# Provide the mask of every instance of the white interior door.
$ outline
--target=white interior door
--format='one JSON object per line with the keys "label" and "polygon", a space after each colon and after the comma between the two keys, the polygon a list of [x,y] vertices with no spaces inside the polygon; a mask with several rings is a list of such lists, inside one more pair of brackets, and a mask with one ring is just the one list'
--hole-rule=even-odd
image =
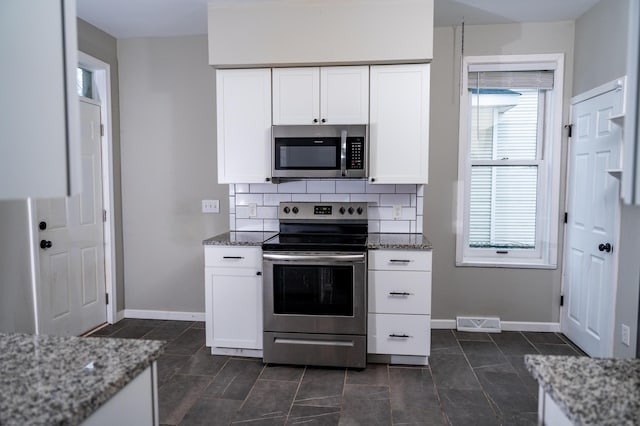
{"label": "white interior door", "polygon": [[41,334],[66,335],[78,335],[106,322],[106,304],[103,220],[100,117],[100,106],[80,100],[80,110],[82,157],[82,193],[71,197],[46,199],[36,201],[39,227],[37,231],[40,243],[39,255],[40,277],[38,292],[38,319]]}
{"label": "white interior door", "polygon": [[573,135],[571,139],[568,194],[568,210],[567,239],[565,252],[564,303],[561,320],[562,332],[592,357],[611,356],[614,316],[614,303],[616,268],[617,230],[619,218],[619,180],[607,171],[619,168],[619,149],[621,141],[621,129],[608,118],[621,112],[623,91],[618,88],[574,104],[572,111]]}

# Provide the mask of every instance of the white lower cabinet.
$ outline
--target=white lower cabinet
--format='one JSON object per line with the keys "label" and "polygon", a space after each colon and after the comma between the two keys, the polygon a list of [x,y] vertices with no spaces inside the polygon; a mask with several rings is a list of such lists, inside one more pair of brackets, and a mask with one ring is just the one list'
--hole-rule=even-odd
{"label": "white lower cabinet", "polygon": [[367,341],[369,355],[387,355],[380,360],[394,363],[419,364],[427,364],[430,350],[431,288],[431,251],[387,250],[369,250],[368,290],[368,332]]}
{"label": "white lower cabinet", "polygon": [[261,247],[205,246],[205,275],[206,345],[210,347],[213,354],[223,354],[262,357],[262,266]]}

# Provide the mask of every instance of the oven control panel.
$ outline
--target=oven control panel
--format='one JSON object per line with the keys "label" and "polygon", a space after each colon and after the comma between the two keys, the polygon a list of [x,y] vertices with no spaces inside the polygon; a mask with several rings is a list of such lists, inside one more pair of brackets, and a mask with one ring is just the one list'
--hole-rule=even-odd
{"label": "oven control panel", "polygon": [[279,208],[278,218],[287,220],[292,219],[309,221],[318,220],[367,220],[367,202],[281,202]]}

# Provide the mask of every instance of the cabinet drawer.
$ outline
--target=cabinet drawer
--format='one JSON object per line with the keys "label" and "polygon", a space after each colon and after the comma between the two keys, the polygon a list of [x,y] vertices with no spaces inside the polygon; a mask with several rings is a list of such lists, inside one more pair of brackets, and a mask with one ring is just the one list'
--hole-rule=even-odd
{"label": "cabinet drawer", "polygon": [[430,315],[403,315],[381,314],[368,314],[368,353],[375,354],[409,355],[422,356],[427,356],[430,352]]}
{"label": "cabinet drawer", "polygon": [[407,271],[403,272],[391,271],[368,271],[368,311],[372,313],[415,314],[430,314],[431,300],[431,272],[421,271]]}
{"label": "cabinet drawer", "polygon": [[432,251],[425,251],[415,250],[411,251],[401,250],[369,250],[369,269],[382,270],[402,270],[425,271],[431,271],[432,255]]}
{"label": "cabinet drawer", "polygon": [[262,252],[260,247],[244,247],[222,246],[207,246],[205,249],[205,266],[209,267],[228,268],[251,268],[261,270],[262,266]]}

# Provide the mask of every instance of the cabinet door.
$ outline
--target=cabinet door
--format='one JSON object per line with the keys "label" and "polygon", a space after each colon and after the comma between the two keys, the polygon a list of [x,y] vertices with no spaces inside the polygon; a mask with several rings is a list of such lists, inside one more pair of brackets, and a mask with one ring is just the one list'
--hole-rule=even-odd
{"label": "cabinet door", "polygon": [[428,183],[429,140],[429,98],[430,64],[372,66],[370,70],[371,87],[370,112],[370,183],[408,183],[424,184]]}
{"label": "cabinet door", "polygon": [[342,67],[324,67],[320,69],[320,118],[321,124],[367,124],[369,117],[369,66],[354,66]]}
{"label": "cabinet door", "polygon": [[41,0],[28,1],[16,0],[2,0],[0,8],[0,56],[2,60],[2,77],[0,81],[0,128],[2,132],[0,145],[0,199],[51,198],[80,193],[81,182],[78,95],[76,91],[77,47],[76,18],[76,0],[55,1]]}
{"label": "cabinet door", "polygon": [[273,125],[311,125],[319,123],[319,113],[320,73],[317,67],[307,68],[281,68],[273,69]]}
{"label": "cabinet door", "polygon": [[230,348],[262,349],[262,283],[261,276],[256,275],[257,270],[249,269],[229,269],[207,268],[211,281],[212,313],[211,317],[212,325],[212,346]]}
{"label": "cabinet door", "polygon": [[247,69],[243,70],[216,70],[217,112],[218,176],[218,183],[262,183],[270,180],[271,154],[271,82],[270,69]]}

